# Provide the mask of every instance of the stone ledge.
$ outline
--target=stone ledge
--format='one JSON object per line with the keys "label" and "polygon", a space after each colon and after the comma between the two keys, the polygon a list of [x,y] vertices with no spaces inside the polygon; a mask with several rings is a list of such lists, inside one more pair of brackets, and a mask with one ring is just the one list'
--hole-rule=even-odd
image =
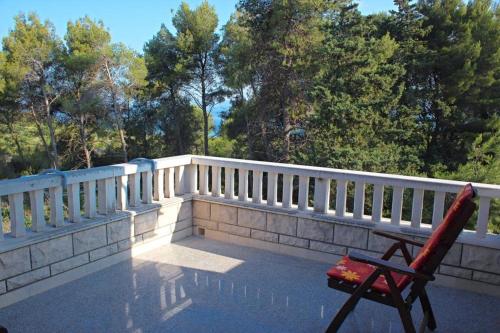
{"label": "stone ledge", "polygon": [[73,256],[73,244],[72,235],[68,235],[57,238],[43,242],[38,243],[30,246],[31,257],[32,267],[34,269],[56,262],[60,261]]}

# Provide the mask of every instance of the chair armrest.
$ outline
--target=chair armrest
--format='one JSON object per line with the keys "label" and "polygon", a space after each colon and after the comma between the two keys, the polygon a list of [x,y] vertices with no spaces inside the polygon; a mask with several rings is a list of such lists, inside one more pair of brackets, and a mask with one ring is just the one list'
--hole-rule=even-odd
{"label": "chair armrest", "polygon": [[419,241],[396,235],[382,231],[376,230],[372,230],[373,234],[381,236],[387,238],[395,240],[409,244],[421,247],[425,246],[424,245],[424,243]]}
{"label": "chair armrest", "polygon": [[349,259],[360,262],[368,264],[384,269],[413,277],[419,279],[421,279],[429,281],[433,281],[436,277],[415,271],[413,268],[389,261],[369,256],[357,252],[353,252],[348,255]]}

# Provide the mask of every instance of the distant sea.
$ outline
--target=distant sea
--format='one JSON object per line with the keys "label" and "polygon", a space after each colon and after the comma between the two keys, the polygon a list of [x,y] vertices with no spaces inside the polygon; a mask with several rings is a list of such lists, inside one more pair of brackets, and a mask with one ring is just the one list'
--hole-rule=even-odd
{"label": "distant sea", "polygon": [[227,111],[230,107],[230,101],[231,100],[227,99],[225,101],[214,106],[212,110],[212,117],[214,121],[215,129],[216,133],[219,130],[222,123],[222,120],[221,113]]}

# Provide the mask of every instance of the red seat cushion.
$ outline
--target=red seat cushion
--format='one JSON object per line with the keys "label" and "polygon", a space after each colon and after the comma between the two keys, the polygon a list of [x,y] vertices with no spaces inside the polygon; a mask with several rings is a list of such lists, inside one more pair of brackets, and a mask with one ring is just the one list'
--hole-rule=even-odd
{"label": "red seat cushion", "polygon": [[[327,272],[328,277],[347,282],[351,284],[360,284],[375,270],[375,266],[372,265],[351,260],[348,256],[344,256],[341,260]],[[374,283],[371,288],[382,293],[390,293],[390,291],[384,275],[380,275]],[[403,290],[409,282],[408,280],[403,283],[403,275],[393,272],[391,273],[399,290]]]}

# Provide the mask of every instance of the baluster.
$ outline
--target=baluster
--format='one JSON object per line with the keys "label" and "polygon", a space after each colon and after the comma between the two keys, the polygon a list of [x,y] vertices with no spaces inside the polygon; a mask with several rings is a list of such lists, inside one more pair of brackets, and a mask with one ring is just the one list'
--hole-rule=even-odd
{"label": "baluster", "polygon": [[216,197],[220,197],[221,195],[221,168],[217,166],[212,166],[212,196]]}
{"label": "baluster", "polygon": [[442,221],[444,212],[444,208],[445,198],[446,192],[436,191],[434,195],[433,213],[432,220],[432,228],[433,230],[437,228]]}
{"label": "baluster", "polygon": [[127,208],[127,194],[128,180],[128,176],[124,175],[125,176],[121,176],[117,177],[117,209],[120,210],[126,210]]}
{"label": "baluster", "polygon": [[175,168],[175,187],[174,185],[175,193],[176,195],[180,195],[184,194],[184,166],[178,166],[176,167]]}
{"label": "baluster", "polygon": [[347,182],[347,180],[343,180],[341,179],[336,181],[336,208],[335,215],[339,217],[344,217],[346,212]]}
{"label": "baluster", "polygon": [[248,199],[248,170],[244,169],[239,169],[238,173],[239,177],[238,188],[238,199],[241,201],[247,201]]}
{"label": "baluster", "polygon": [[165,197],[170,198],[176,197],[175,196],[175,191],[174,184],[175,186],[174,173],[174,168],[166,168],[165,171],[164,179],[165,185],[164,184],[165,192]]}
{"label": "baluster", "polygon": [[192,165],[187,165],[185,168],[185,176],[184,174],[185,180],[185,192],[188,193],[195,193],[197,188],[197,165],[191,164]]}
{"label": "baluster", "polygon": [[50,215],[50,225],[55,227],[59,227],[64,225],[63,209],[63,193],[62,186],[57,186],[49,188]]}
{"label": "baluster", "polygon": [[165,198],[164,191],[164,169],[159,169],[154,171],[154,200],[157,201],[163,200],[164,196]]}
{"label": "baluster", "polygon": [[234,199],[234,168],[227,168],[226,166],[225,171],[225,186],[224,195],[226,199]]}
{"label": "baluster", "polygon": [[484,238],[486,235],[488,226],[489,214],[491,199],[492,198],[480,196],[479,201],[479,208],[477,220],[476,231],[476,236],[479,238]]}
{"label": "baluster", "polygon": [[152,203],[152,173],[151,171],[147,171],[145,172],[141,172],[142,184],[142,201],[144,204],[148,204]]}
{"label": "baluster", "polygon": [[29,192],[30,202],[32,221],[32,225],[31,230],[34,232],[40,232],[44,230],[46,225],[44,214],[44,190],[35,190]]}
{"label": "baluster", "polygon": [[11,223],[11,235],[14,237],[23,237],[26,233],[24,222],[23,193],[12,194],[8,195],[9,207],[9,215]]}
{"label": "baluster", "polygon": [[115,177],[111,177],[113,178],[107,178],[106,181],[106,187],[107,185],[109,195],[107,197],[108,212],[110,212],[114,213],[116,210],[116,181]]}
{"label": "baluster", "polygon": [[209,192],[209,166],[201,165],[199,165],[199,169],[200,185],[199,194],[202,195],[207,195]]}
{"label": "baluster", "polygon": [[97,182],[97,186],[98,194],[97,192],[98,209],[98,213],[102,215],[106,215],[108,214],[109,204],[110,189],[108,185],[107,179],[99,179]]}
{"label": "baluster", "polygon": [[372,221],[375,222],[381,222],[382,218],[383,208],[383,204],[384,186],[380,184],[374,184],[373,196],[372,213]]}
{"label": "baluster", "polygon": [[80,208],[80,183],[76,183],[72,184],[68,184],[67,188],[68,204],[68,211],[69,221],[74,222],[72,223],[77,223],[81,221]]}
{"label": "baluster", "polygon": [[96,181],[94,180],[89,180],[91,181],[84,182],[84,203],[85,217],[90,218],[94,218],[96,215]]}
{"label": "baluster", "polygon": [[140,174],[138,173],[133,173],[135,174],[131,174],[128,176],[129,194],[129,205],[132,207],[136,207],[140,205]]}
{"label": "baluster", "polygon": [[309,184],[309,177],[305,176],[299,176],[299,186],[298,205],[298,209],[304,211],[308,209],[308,204]]}
{"label": "baluster", "polygon": [[263,175],[262,171],[255,171],[254,169],[253,173],[252,188],[252,202],[254,203],[261,204],[263,199],[262,196],[262,181]]}
{"label": "baluster", "polygon": [[354,202],[353,217],[356,219],[363,219],[364,214],[365,194],[365,183],[361,181],[357,181],[356,183],[355,181],[355,191]]}
{"label": "baluster", "polygon": [[292,206],[293,190],[293,175],[284,174],[283,177],[283,192],[282,203],[282,207],[287,208],[291,208]]}
{"label": "baluster", "polygon": [[278,174],[273,172],[268,172],[268,176],[267,197],[267,205],[271,206],[275,206],[277,202],[277,186]]}
{"label": "baluster", "polygon": [[322,178],[315,178],[314,191],[314,211],[321,213],[327,213],[329,208],[330,190],[330,179]]}
{"label": "baluster", "polygon": [[394,186],[393,189],[392,199],[391,216],[391,224],[394,225],[400,225],[400,223],[402,216],[402,212],[403,196],[404,188],[399,186]]}
{"label": "baluster", "polygon": [[420,228],[422,219],[423,204],[424,194],[424,190],[422,189],[414,189],[413,192],[412,206],[411,225],[414,228]]}

